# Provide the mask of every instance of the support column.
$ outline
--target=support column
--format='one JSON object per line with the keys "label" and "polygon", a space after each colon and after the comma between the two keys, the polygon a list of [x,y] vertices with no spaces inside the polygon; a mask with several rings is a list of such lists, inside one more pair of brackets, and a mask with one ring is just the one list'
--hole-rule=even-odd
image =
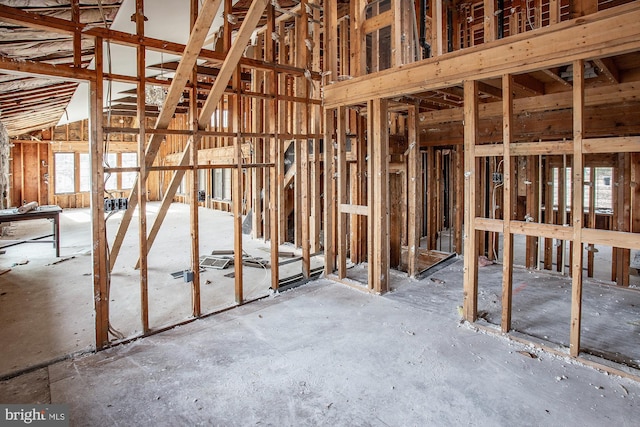
{"label": "support column", "polygon": [[409,145],[408,162],[408,256],[408,272],[409,276],[413,277],[418,273],[417,266],[418,249],[420,244],[422,217],[422,160],[418,136],[419,129],[417,117],[418,111],[417,106],[409,106],[408,113],[408,141]]}
{"label": "support column", "polygon": [[572,224],[573,228],[572,263],[571,269],[572,273],[572,293],[571,316],[570,345],[570,355],[576,358],[579,354],[580,348],[582,292],[582,261],[583,245],[581,240],[582,234],[583,210],[583,164],[582,145],[584,126],[584,60],[578,60],[573,62],[573,136],[572,189]]}
{"label": "support column", "polygon": [[107,259],[107,252],[106,227],[104,213],[104,172],[103,159],[104,155],[103,132],[103,60],[103,38],[97,37],[95,41],[95,60],[96,80],[90,82],[90,94],[89,98],[90,114],[89,124],[90,128],[91,180],[92,245],[92,251],[95,317],[96,349],[100,350],[106,347],[109,341],[108,331],[109,327],[109,267]]}
{"label": "support column", "polygon": [[[148,175],[146,162],[144,161],[146,150],[146,137],[145,130],[146,126],[145,103],[145,91],[146,55],[145,46],[138,44],[137,51],[137,74],[138,78],[137,91],[137,118],[139,130],[138,139],[138,162],[140,167],[137,185],[138,191],[139,241],[140,252],[139,259],[139,268],[141,299],[141,321],[143,335],[149,331],[148,296],[147,235],[146,213],[147,191],[147,183]],[[136,0],[136,12],[135,16],[136,26],[136,32],[138,36],[144,37],[144,0]]]}
{"label": "support column", "polygon": [[477,234],[475,230],[475,223],[477,199],[476,190],[476,169],[475,148],[478,131],[478,81],[464,81],[464,138],[465,160],[465,201],[464,206],[465,212],[464,235],[464,296],[463,301],[464,319],[470,322],[475,322],[477,318],[478,266]]}
{"label": "support column", "polygon": [[337,148],[337,163],[336,167],[337,193],[337,205],[338,209],[337,220],[337,235],[338,239],[337,246],[337,266],[339,278],[346,278],[346,273],[347,244],[348,238],[347,232],[348,222],[348,214],[342,212],[341,205],[347,204],[347,174],[346,151],[346,141],[347,137],[346,133],[347,119],[347,108],[342,106],[337,109],[337,130],[336,134]]}
{"label": "support column", "polygon": [[237,135],[234,139],[234,160],[235,165],[232,176],[232,196],[234,232],[235,296],[235,300],[237,304],[243,304],[243,264],[242,221],[244,189],[242,162],[242,148],[243,140],[241,136],[241,130],[243,126],[240,67],[238,65],[233,78],[233,86],[235,93],[230,100],[232,103],[232,112],[230,116],[233,123],[233,131]]}
{"label": "support column", "polygon": [[373,290],[378,293],[386,293],[389,288],[389,200],[388,187],[389,183],[388,170],[389,135],[388,122],[388,100],[378,98],[373,100],[372,108],[369,112],[373,119],[373,150],[370,154],[373,158],[373,214],[370,218],[374,240],[373,263],[376,267],[376,274],[373,278]]}
{"label": "support column", "polygon": [[511,329],[513,262],[513,236],[510,229],[512,214],[512,185],[510,144],[512,139],[513,109],[513,77],[510,75],[502,75],[503,137],[503,213],[503,257],[502,261],[503,267],[502,292],[502,313],[501,326],[502,332],[506,333]]}
{"label": "support column", "polygon": [[334,120],[335,110],[331,109],[325,109],[325,120],[324,127],[325,131],[324,146],[324,209],[325,207],[324,215],[325,219],[324,224],[324,235],[325,271],[325,275],[332,274],[336,266],[336,250],[335,246],[336,242],[333,240],[334,218],[334,213],[336,206],[335,196],[333,192],[334,170],[335,172],[334,161],[334,146],[335,122]]}
{"label": "support column", "polygon": [[[193,280],[191,284],[192,292],[192,314],[195,318],[201,315],[200,280],[199,253],[199,228],[198,206],[199,176],[197,167],[198,163],[198,151],[200,139],[196,138],[191,146],[191,164],[193,168],[191,172],[192,175],[190,197],[190,224],[191,246],[191,269],[193,272]],[[190,88],[189,107],[189,121],[191,130],[196,132],[199,128],[198,117],[197,94],[197,66],[194,65],[191,77],[192,87]],[[190,28],[192,32],[195,26],[198,14],[198,0],[191,0]],[[144,100],[144,96],[142,95],[137,98]],[[143,256],[141,252],[141,261]],[[146,190],[144,193],[146,198]]]}

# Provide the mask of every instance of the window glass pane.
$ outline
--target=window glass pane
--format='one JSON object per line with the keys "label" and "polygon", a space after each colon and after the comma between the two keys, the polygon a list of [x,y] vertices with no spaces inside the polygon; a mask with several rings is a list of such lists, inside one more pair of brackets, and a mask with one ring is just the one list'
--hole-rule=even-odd
{"label": "window glass pane", "polygon": [[[105,190],[114,190],[118,188],[117,180],[117,176],[116,172],[111,174],[105,174]],[[112,168],[118,167],[117,160],[117,153],[108,153],[104,159],[105,167],[114,167]]]}
{"label": "window glass pane", "polygon": [[231,169],[224,169],[224,199],[227,200],[231,200],[231,179],[232,173]]}
{"label": "window glass pane", "polygon": [[[121,161],[122,161],[121,167],[134,167],[138,166],[137,161],[137,153],[122,153]],[[129,189],[133,187],[137,174],[136,172],[123,172],[122,175],[122,189]]]}
{"label": "window glass pane", "polygon": [[80,153],[80,184],[79,191],[84,192],[88,192],[91,190],[90,167],[90,158],[88,153]]}
{"label": "window glass pane", "polygon": [[605,209],[609,210],[613,208],[612,201],[612,192],[613,184],[612,180],[613,172],[613,168],[609,167],[600,167],[595,169],[595,209]]}
{"label": "window glass pane", "polygon": [[198,172],[198,184],[199,190],[206,190],[206,176],[207,170],[203,169],[199,169]]}
{"label": "window glass pane", "polygon": [[75,176],[74,153],[54,153],[55,179],[54,185],[56,194],[65,193],[71,193],[75,192]]}
{"label": "window glass pane", "polygon": [[223,199],[223,178],[222,169],[213,169],[213,197],[216,199]]}

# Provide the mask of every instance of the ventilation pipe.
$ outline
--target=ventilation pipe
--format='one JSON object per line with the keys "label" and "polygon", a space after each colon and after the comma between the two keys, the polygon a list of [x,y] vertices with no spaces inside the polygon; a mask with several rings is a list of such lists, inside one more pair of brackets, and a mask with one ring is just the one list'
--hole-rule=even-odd
{"label": "ventilation pipe", "polygon": [[430,44],[426,40],[426,18],[427,0],[420,0],[420,12],[419,10],[420,18],[420,28],[419,43],[422,48],[423,52],[423,59],[429,58],[431,55],[431,48]]}

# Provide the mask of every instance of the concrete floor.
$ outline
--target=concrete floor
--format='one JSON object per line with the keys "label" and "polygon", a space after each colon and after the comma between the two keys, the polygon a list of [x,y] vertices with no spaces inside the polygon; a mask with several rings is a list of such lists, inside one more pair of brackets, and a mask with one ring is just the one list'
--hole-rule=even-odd
{"label": "concrete floor", "polygon": [[279,426],[324,425],[420,425],[529,426],[552,425],[575,426],[635,426],[640,415],[640,384],[631,380],[605,374],[565,358],[551,355],[460,323],[457,307],[462,292],[454,278],[462,266],[459,262],[438,273],[442,284],[429,280],[415,281],[392,275],[394,291],[380,298],[323,279],[263,300],[156,335],[95,354],[61,362],[35,372],[0,383],[0,402],[49,402],[70,404],[72,425],[275,425]]}
{"label": "concrete floor", "polygon": [[[6,254],[0,256],[0,269],[11,268],[10,272],[0,275],[0,341],[4,345],[0,361],[0,378],[30,367],[48,363],[74,353],[91,351],[95,348],[91,246],[90,209],[67,209],[61,215],[61,258],[56,258],[51,243],[26,244],[5,248]],[[171,278],[170,273],[190,268],[189,205],[173,204],[149,255],[149,311],[151,329],[157,329],[191,319],[191,286],[182,279]],[[141,334],[139,273],[134,268],[139,252],[136,213],[111,275],[110,316],[112,326],[126,337],[135,337]],[[203,314],[235,306],[234,278],[224,276],[234,271],[234,267],[223,270],[208,269],[201,273],[201,300]],[[199,214],[201,256],[213,250],[233,249],[232,214],[200,208]],[[269,294],[271,270],[244,266],[244,301],[263,297]],[[14,222],[3,241],[39,236],[52,232],[49,220]],[[270,243],[243,236],[243,249],[252,256],[270,260]],[[122,216],[119,212],[107,220],[107,232],[112,242]],[[280,278],[301,272],[301,262],[295,262],[280,267]],[[149,226],[158,211],[159,203],[149,203]],[[313,257],[312,268],[322,266],[322,258]],[[280,251],[294,252],[294,248],[282,245]]]}

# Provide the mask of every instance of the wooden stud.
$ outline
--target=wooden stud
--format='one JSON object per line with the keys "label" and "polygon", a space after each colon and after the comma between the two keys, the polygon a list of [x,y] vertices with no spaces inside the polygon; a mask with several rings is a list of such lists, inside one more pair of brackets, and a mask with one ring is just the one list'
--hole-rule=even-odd
{"label": "wooden stud", "polygon": [[[347,182],[346,143],[347,135],[347,109],[341,106],[337,111],[337,128],[336,132],[337,152],[336,176],[337,186],[337,204],[340,205],[348,203]],[[346,277],[347,243],[348,239],[347,229],[348,223],[348,215],[339,209],[337,219],[337,261],[338,277],[342,279]]]}
{"label": "wooden stud", "polygon": [[443,39],[444,35],[443,26],[444,28],[443,17],[443,0],[430,0],[431,2],[430,10],[432,14],[432,39],[433,43],[432,50],[434,56],[441,56],[444,52],[444,43]]}
{"label": "wooden stud", "polygon": [[583,250],[582,237],[583,207],[583,165],[582,140],[584,133],[584,75],[583,60],[573,62],[573,86],[574,104],[573,108],[574,152],[572,166],[573,184],[572,202],[573,247],[572,258],[572,292],[571,315],[570,348],[570,356],[577,357],[580,351],[581,318],[582,300],[582,254]]}
{"label": "wooden stud", "polygon": [[511,156],[510,149],[512,137],[513,113],[513,83],[511,74],[502,76],[502,83],[503,127],[503,199],[502,203],[503,207],[503,247],[502,268],[503,272],[502,279],[502,307],[501,330],[505,333],[511,331],[512,296],[513,270],[513,234],[511,233],[512,207],[512,200],[513,196],[511,170]]}
{"label": "wooden stud", "polygon": [[496,15],[496,4],[495,0],[484,0],[484,23],[483,21],[484,29],[484,43],[490,42],[496,40],[497,36]]}
{"label": "wooden stud", "polygon": [[[265,92],[273,97],[266,100],[264,113],[265,117],[265,132],[275,136],[269,138],[269,157],[274,166],[269,169],[269,228],[271,259],[271,289],[275,291],[279,286],[279,246],[280,242],[279,223],[280,211],[285,208],[278,203],[280,199],[279,195],[283,190],[278,184],[283,164],[279,162],[281,155],[276,118],[278,114],[277,87],[277,73],[269,72],[266,77],[265,86]],[[273,4],[267,6],[267,28],[265,38],[265,60],[273,63],[275,56],[275,42],[271,36],[275,30],[275,10]]]}
{"label": "wooden stud", "polygon": [[463,237],[464,201],[464,156],[463,147],[459,145],[455,147],[455,158],[454,165],[455,175],[454,198],[454,226],[455,230],[454,239],[454,249],[452,252],[459,254],[463,253]]}
{"label": "wooden stud", "polygon": [[[235,285],[235,303],[240,304],[244,303],[243,290],[243,254],[242,231],[242,220],[243,206],[244,184],[242,166],[242,157],[241,146],[243,142],[241,137],[239,136],[233,139],[236,168],[232,169],[232,199],[234,234],[234,265],[235,273],[234,277]],[[237,93],[230,99],[232,110],[229,115],[234,132],[239,132],[243,125],[242,121],[243,115],[240,92],[241,90],[240,69],[238,66],[233,78],[233,86]]]}
{"label": "wooden stud", "polygon": [[[138,137],[138,156],[140,168],[137,181],[137,202],[139,214],[139,245],[140,251],[139,265],[141,308],[141,322],[143,335],[149,332],[148,295],[147,237],[146,205],[147,197],[147,182],[148,174],[145,160],[146,142],[145,124],[146,120],[145,111],[145,90],[146,82],[144,78],[146,70],[146,51],[144,46],[140,45],[137,49],[137,75],[139,79],[137,86],[137,118],[139,130]],[[144,36],[144,0],[135,0],[135,19],[137,35]]]}
{"label": "wooden stud", "polygon": [[437,198],[437,175],[438,175],[435,158],[436,158],[436,151],[433,147],[429,147],[427,153],[427,165],[426,169],[427,179],[427,197],[430,202],[428,206],[427,216],[428,236],[428,244],[427,249],[431,250],[435,250],[437,246],[438,223],[437,218],[438,209]]}
{"label": "wooden stud", "polygon": [[375,147],[374,138],[375,134],[374,129],[375,124],[374,119],[374,101],[370,99],[367,103],[367,139],[367,197],[368,215],[367,244],[368,283],[368,288],[371,292],[375,289],[376,277],[379,277],[379,266],[375,263],[376,241],[376,236],[373,229],[376,214],[375,207],[374,191],[377,182],[374,178],[374,159],[373,155]]}
{"label": "wooden stud", "polygon": [[92,241],[94,246],[92,251],[95,319],[96,349],[100,350],[106,347],[109,341],[109,270],[107,258],[106,224],[104,218],[104,174],[102,161],[104,153],[102,126],[103,116],[102,112],[103,100],[103,42],[101,38],[97,38],[95,44],[95,56],[96,60],[94,80],[90,82],[90,139],[91,161],[91,185]]}
{"label": "wooden stud", "polygon": [[[554,224],[554,209],[553,196],[554,192],[553,173],[553,168],[550,161],[550,157],[546,156],[544,167],[545,182],[543,183],[545,191],[545,224]],[[544,269],[548,270],[552,270],[553,254],[553,238],[545,238],[544,255]]]}
{"label": "wooden stud", "polygon": [[408,142],[409,146],[408,165],[408,229],[408,237],[407,241],[408,251],[408,272],[409,276],[414,277],[418,272],[417,261],[420,244],[422,217],[422,159],[419,148],[417,114],[418,110],[417,106],[413,105],[408,108]]}
{"label": "wooden stud", "polygon": [[324,130],[325,130],[324,147],[324,211],[324,242],[325,264],[325,275],[332,274],[336,267],[336,250],[335,245],[336,241],[333,239],[334,219],[334,212],[336,204],[335,196],[333,192],[334,170],[334,150],[335,120],[335,110],[331,109],[325,109]]}
{"label": "wooden stud", "polygon": [[464,208],[465,212],[464,233],[464,290],[463,307],[464,319],[470,322],[475,322],[477,318],[478,266],[478,257],[476,233],[474,224],[476,213],[477,196],[476,191],[476,169],[475,148],[478,131],[478,86],[477,81],[464,81],[464,118],[465,176],[465,193]]}
{"label": "wooden stud", "polygon": [[374,245],[373,261],[376,268],[376,274],[373,278],[373,290],[378,293],[386,293],[389,289],[389,213],[388,170],[389,135],[388,124],[388,101],[379,98],[372,101],[373,110],[367,113],[373,115],[373,152],[369,154],[373,159],[373,216],[368,217],[372,222]]}
{"label": "wooden stud", "polygon": [[[526,180],[525,184],[526,192],[526,214],[531,218],[533,222],[540,222],[538,215],[539,205],[538,188],[539,182],[538,177],[539,173],[537,156],[525,156],[526,166]],[[527,237],[526,242],[526,267],[532,269],[537,267],[538,259],[538,239],[534,237]]]}
{"label": "wooden stud", "polygon": [[338,15],[337,6],[337,0],[323,0],[324,18],[324,39],[325,53],[323,57],[324,63],[324,70],[330,72],[328,79],[331,81],[337,81],[338,77],[338,65],[337,61],[338,55],[337,24]]}
{"label": "wooden stud", "polygon": [[[311,225],[310,220],[311,215],[310,184],[309,145],[309,139],[305,137],[297,141],[300,163],[300,175],[296,177],[299,182],[298,193],[300,200],[300,235],[302,251],[302,273],[304,278],[310,278],[311,261],[310,257],[311,253],[310,238]],[[310,64],[309,51],[306,46],[306,42],[309,36],[309,31],[307,7],[307,0],[301,0],[300,17],[296,26],[296,66],[308,69]],[[294,133],[309,134],[310,103],[306,102],[298,102],[294,105],[296,110],[294,129]],[[302,76],[297,78],[296,85],[296,97],[309,99],[309,81]],[[296,123],[299,129],[295,129]]]}
{"label": "wooden stud", "polygon": [[[191,270],[193,273],[193,278],[191,286],[192,317],[199,317],[201,314],[199,248],[199,225],[198,206],[199,178],[198,169],[195,168],[198,165],[198,149],[199,144],[192,144],[190,151],[190,163],[194,167],[191,172],[190,207],[190,226],[191,248]],[[190,130],[195,132],[199,129],[198,116],[197,90],[198,82],[197,66],[194,66],[191,78],[192,86],[190,87],[189,106],[189,126]],[[197,0],[191,0],[190,5],[190,30],[194,31],[197,21],[199,1]],[[138,98],[140,103],[144,104],[144,91],[140,91]],[[142,250],[140,256],[140,267],[142,272],[142,260],[145,255],[146,250]],[[146,198],[146,190],[139,193],[141,198]],[[145,224],[145,237],[146,235],[146,222]],[[143,119],[140,123],[142,128]]]}

